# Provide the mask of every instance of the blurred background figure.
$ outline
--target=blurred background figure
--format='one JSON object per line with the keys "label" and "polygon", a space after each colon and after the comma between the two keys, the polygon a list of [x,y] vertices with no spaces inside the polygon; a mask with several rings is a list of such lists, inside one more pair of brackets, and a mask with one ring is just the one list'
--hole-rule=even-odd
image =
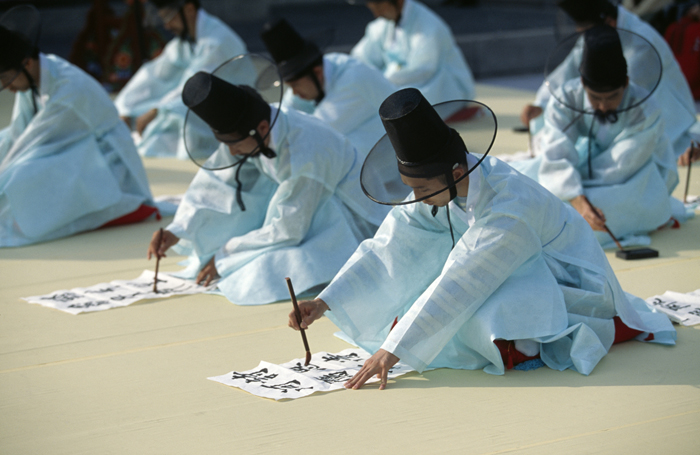
{"label": "blurred background figure", "polygon": [[456,44],[450,28],[439,16],[419,2],[412,0],[348,0],[352,3],[364,3],[371,11],[376,19],[368,24],[364,36],[351,51],[351,55],[383,72],[384,76],[399,88],[413,87],[419,89],[432,104],[455,99],[473,99],[475,95],[474,82],[470,68]]}
{"label": "blurred background figure", "polygon": [[[176,157],[182,159],[188,159],[182,140],[182,130],[186,109],[181,98],[182,89],[187,79],[199,71],[211,71],[230,58],[248,52],[245,43],[222,21],[201,9],[199,0],[151,0],[152,5],[157,9],[157,15],[166,29],[177,36],[166,45],[161,55],[142,66],[114,100],[120,115],[137,134],[137,148],[141,156]],[[202,131],[202,136],[209,136],[209,131]]]}
{"label": "blurred background figure", "polygon": [[37,45],[40,28],[39,14],[33,7],[26,5],[9,10],[0,20],[0,78],[3,88],[16,94],[11,125],[0,132],[0,246],[18,246],[49,240],[100,227],[140,221],[157,212],[153,204],[144,169],[127,129],[106,92],[94,79],[75,66],[56,56],[40,53]]}

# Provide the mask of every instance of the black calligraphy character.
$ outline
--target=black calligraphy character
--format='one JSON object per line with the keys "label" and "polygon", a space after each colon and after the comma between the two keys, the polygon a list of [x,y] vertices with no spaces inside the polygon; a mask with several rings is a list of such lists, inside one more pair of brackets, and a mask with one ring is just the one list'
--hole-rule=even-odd
{"label": "black calligraphy character", "polygon": [[141,292],[136,292],[130,295],[118,295],[110,297],[110,299],[115,301],[119,301],[135,297],[141,295],[145,294]]}
{"label": "black calligraphy character", "polygon": [[53,300],[58,302],[65,303],[77,299],[81,298],[81,296],[77,294],[70,292],[66,292],[64,293],[56,294],[52,296],[48,297],[42,297],[39,299],[46,300]]}
{"label": "black calligraphy character", "polygon": [[72,304],[67,306],[67,308],[73,308],[77,309],[84,308],[88,308],[95,307],[103,305],[108,305],[109,303],[108,301],[102,300],[100,301],[91,301],[85,302],[81,304]]}
{"label": "black calligraphy character", "polygon": [[700,308],[696,308],[688,312],[689,315],[699,316],[700,318]]}
{"label": "black calligraphy character", "polygon": [[345,382],[352,377],[346,370],[331,373],[317,377],[315,378],[328,384],[332,384],[340,382]]}
{"label": "black calligraphy character", "polygon": [[664,307],[672,311],[678,311],[685,308],[687,308],[691,305],[687,305],[683,306],[677,302],[668,302]]}
{"label": "black calligraphy character", "polygon": [[308,366],[304,366],[301,362],[297,362],[295,366],[291,367],[290,370],[300,373],[305,373],[314,370],[326,370],[326,369],[313,364],[309,364]]}
{"label": "black calligraphy character", "polygon": [[233,372],[231,379],[236,380],[243,379],[247,383],[264,383],[277,377],[277,374],[268,374],[267,375],[268,371],[267,367],[262,369],[251,373],[243,373]]}
{"label": "black calligraphy character", "polygon": [[281,391],[281,393],[286,393],[290,390],[294,390],[299,393],[302,390],[306,390],[313,389],[313,387],[301,387],[299,380],[291,380],[286,383],[280,384],[274,384],[270,385],[266,384],[262,384],[261,387],[267,388],[275,390]]}
{"label": "black calligraphy character", "polygon": [[357,353],[351,353],[347,355],[327,354],[322,357],[323,360],[328,361],[334,361],[342,363],[349,362],[353,362],[362,361],[362,359]]}
{"label": "black calligraphy character", "polygon": [[83,291],[87,294],[99,294],[103,293],[114,292],[116,288],[112,287],[108,287],[104,288],[89,290]]}

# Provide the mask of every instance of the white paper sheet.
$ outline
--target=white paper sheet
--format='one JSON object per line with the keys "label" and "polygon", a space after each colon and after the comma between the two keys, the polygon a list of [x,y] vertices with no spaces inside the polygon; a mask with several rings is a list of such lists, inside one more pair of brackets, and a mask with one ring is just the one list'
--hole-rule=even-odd
{"label": "white paper sheet", "polygon": [[[326,392],[345,388],[343,384],[357,373],[364,363],[372,355],[359,348],[350,348],[335,354],[324,352],[313,354],[309,366],[304,366],[305,359],[301,358],[279,365],[273,364],[263,361],[254,369],[242,372],[233,371],[224,375],[207,378],[213,381],[239,388],[257,396],[276,400],[301,398],[316,392]],[[415,370],[408,366],[399,362],[390,371],[388,378],[394,378]],[[379,378],[371,378],[367,383],[378,382]]]}
{"label": "white paper sheet", "polygon": [[84,288],[76,288],[69,290],[61,290],[42,296],[24,297],[25,301],[56,309],[73,314],[77,314],[85,312],[100,311],[113,308],[126,306],[144,299],[160,299],[178,295],[204,293],[216,286],[215,284],[206,287],[197,285],[194,281],[177,278],[164,273],[159,273],[158,277],[157,292],[153,292],[154,272],[146,269],[139,277],[133,280],[117,280]]}
{"label": "white paper sheet", "polygon": [[700,323],[700,289],[686,294],[670,291],[666,291],[664,294],[650,297],[646,301],[647,305],[669,316],[671,320],[685,326],[695,325]]}

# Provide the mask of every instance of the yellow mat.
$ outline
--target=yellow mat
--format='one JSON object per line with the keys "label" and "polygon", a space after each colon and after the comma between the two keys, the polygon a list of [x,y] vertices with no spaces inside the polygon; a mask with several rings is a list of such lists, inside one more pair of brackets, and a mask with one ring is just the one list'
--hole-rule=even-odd
{"label": "yellow mat", "polygon": [[[29,247],[0,250],[0,454],[191,454],[316,453],[602,454],[700,454],[700,328],[678,327],[678,345],[670,347],[632,342],[616,345],[589,377],[542,368],[528,372],[510,371],[504,376],[491,376],[481,371],[438,370],[401,377],[379,392],[374,385],[358,391],[339,391],[286,402],[273,402],[209,381],[207,377],[255,367],[261,359],[278,364],[304,355],[299,335],[286,327],[289,302],[256,307],[238,307],[215,295],[195,295],[146,302],[118,309],[75,316],[24,302],[22,297],[138,276],[143,269],[155,265],[144,258],[151,234],[170,220],[106,229]],[[607,254],[625,289],[644,298],[669,290],[688,292],[700,287],[700,220],[695,218],[678,230],[661,231],[652,235],[652,246],[660,251],[661,258],[627,263]],[[521,107],[533,97],[531,93],[479,85],[477,98],[492,107],[498,117],[500,129],[493,153],[509,153],[526,148],[527,135],[513,133]],[[145,160],[154,195],[182,193],[196,170],[189,162]],[[325,318],[308,330],[310,350],[336,352],[349,346],[332,335],[336,328]],[[695,165],[690,192],[700,194],[700,165]],[[161,271],[177,270],[178,257],[169,257],[161,263]],[[7,96],[0,97],[0,120],[8,120]],[[683,171],[676,194],[681,195],[686,182]]]}

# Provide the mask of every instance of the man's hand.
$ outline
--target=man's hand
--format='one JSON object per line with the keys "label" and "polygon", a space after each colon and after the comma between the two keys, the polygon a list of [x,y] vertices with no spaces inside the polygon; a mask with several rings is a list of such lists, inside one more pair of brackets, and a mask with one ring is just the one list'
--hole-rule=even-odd
{"label": "man's hand", "polygon": [[202,268],[197,277],[196,282],[198,285],[204,282],[204,286],[208,286],[211,282],[219,277],[215,264],[215,259],[214,257]]}
{"label": "man's hand", "polygon": [[688,147],[684,153],[679,157],[678,161],[678,165],[683,166],[687,166],[694,162],[700,160],[700,144],[694,144],[694,147]]}
{"label": "man's hand", "polygon": [[158,112],[157,109],[151,109],[136,119],[136,130],[140,136],[151,121],[156,117]]}
{"label": "man's hand", "polygon": [[160,229],[154,232],[148,248],[147,257],[150,260],[153,255],[159,258],[166,257],[165,253],[169,248],[178,243],[179,237],[167,230],[163,230],[162,238],[159,243]]}
{"label": "man's hand", "polygon": [[569,201],[572,206],[578,211],[594,230],[599,231],[605,231],[606,218],[602,211],[598,208],[593,206],[584,195],[580,195]]}
{"label": "man's hand", "polygon": [[527,105],[522,111],[520,117],[521,122],[528,127],[530,120],[535,118],[542,114],[543,110],[542,108],[537,106],[531,105]]}
{"label": "man's hand", "polygon": [[[306,329],[316,320],[322,317],[322,316],[329,308],[323,300],[319,299],[316,299],[312,301],[302,301],[297,304],[299,308],[302,320],[301,324],[301,328]],[[289,313],[289,320],[288,325],[295,330],[301,329],[297,323],[295,311]]]}
{"label": "man's hand", "polygon": [[387,351],[380,349],[366,361],[361,369],[348,381],[344,384],[345,388],[352,389],[358,389],[364,385],[366,381],[370,379],[375,375],[380,379],[379,391],[385,389],[387,382],[389,371],[400,359]]}

